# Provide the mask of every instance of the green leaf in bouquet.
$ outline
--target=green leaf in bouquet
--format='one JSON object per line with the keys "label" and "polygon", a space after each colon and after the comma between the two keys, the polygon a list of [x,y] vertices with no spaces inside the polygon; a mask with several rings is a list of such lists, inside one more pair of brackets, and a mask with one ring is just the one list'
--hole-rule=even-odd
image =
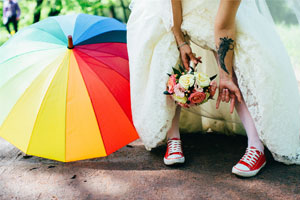
{"label": "green leaf in bouquet", "polygon": [[195,72],[195,69],[191,66],[190,66],[192,74],[193,73]]}
{"label": "green leaf in bouquet", "polygon": [[177,69],[173,67],[172,69],[173,69],[174,74],[178,74],[180,77],[181,73],[178,69]]}
{"label": "green leaf in bouquet", "polygon": [[207,102],[210,97],[210,93],[208,91],[206,94],[206,99],[204,100],[207,100]]}
{"label": "green leaf in bouquet", "polygon": [[171,95],[168,91],[164,91],[163,95],[164,94],[167,95]]}
{"label": "green leaf in bouquet", "polygon": [[203,91],[205,92],[209,91],[209,86],[205,87],[203,87]]}
{"label": "green leaf in bouquet", "polygon": [[208,102],[208,100],[204,100],[204,101],[200,103],[203,104],[204,104]]}
{"label": "green leaf in bouquet", "polygon": [[179,68],[182,74],[182,72],[185,72],[185,70],[183,66],[179,64]]}
{"label": "green leaf in bouquet", "polygon": [[213,81],[217,76],[217,74],[215,75],[209,78],[211,79],[209,80]]}
{"label": "green leaf in bouquet", "polygon": [[171,74],[168,73],[167,74],[170,78]]}
{"label": "green leaf in bouquet", "polygon": [[190,86],[188,90],[191,92],[195,89],[195,88],[194,84],[191,88]]}

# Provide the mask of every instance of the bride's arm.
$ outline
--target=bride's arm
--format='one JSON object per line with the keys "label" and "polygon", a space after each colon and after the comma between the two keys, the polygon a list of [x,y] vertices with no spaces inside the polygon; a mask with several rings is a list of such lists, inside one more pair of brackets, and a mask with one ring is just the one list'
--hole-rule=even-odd
{"label": "bride's arm", "polygon": [[233,53],[235,37],[236,27],[235,22],[236,14],[240,4],[240,0],[221,0],[218,12],[216,17],[215,24],[215,41],[217,49],[218,59],[222,74],[223,75],[229,78],[232,78]]}
{"label": "bride's arm", "polygon": [[181,0],[171,0],[172,3],[173,19],[174,24],[172,28],[172,31],[174,35],[180,52],[181,60],[184,66],[188,71],[189,69],[189,61],[192,60],[195,64],[196,65],[199,61],[200,63],[200,58],[195,58],[190,47],[186,42],[184,38],[184,34],[182,33],[181,26],[183,18],[182,17],[182,5]]}
{"label": "bride's arm", "polygon": [[182,18],[182,7],[181,0],[172,0],[173,19],[174,24],[172,28],[172,31],[175,37],[177,44],[178,45],[179,45],[185,42],[184,37],[184,36],[181,30]]}
{"label": "bride's arm", "polygon": [[218,11],[215,22],[215,42],[217,49],[217,53],[218,63],[220,71],[220,75],[219,96],[217,102],[217,108],[218,108],[221,100],[228,102],[231,100],[231,107],[230,111],[233,112],[235,101],[236,96],[240,102],[242,100],[241,95],[236,83],[233,79],[233,68],[232,70],[233,63],[235,39],[236,26],[235,23],[236,14],[240,4],[240,0],[220,0],[220,3]]}

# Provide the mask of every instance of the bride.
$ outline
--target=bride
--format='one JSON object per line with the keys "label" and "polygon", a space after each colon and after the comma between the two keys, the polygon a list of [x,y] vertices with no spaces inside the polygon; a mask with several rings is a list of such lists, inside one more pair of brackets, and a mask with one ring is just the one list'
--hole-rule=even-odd
{"label": "bride", "polygon": [[[194,53],[190,45],[191,41],[197,45],[214,53],[219,69],[219,93],[217,99],[215,112],[228,112],[232,113],[235,109],[246,131],[248,139],[248,146],[244,155],[232,169],[232,173],[246,177],[255,176],[266,163],[264,152],[264,145],[269,149],[276,160],[288,164],[300,164],[300,98],[296,79],[288,56],[272,24],[258,10],[254,0],[136,0],[133,4],[132,12],[128,22],[127,38],[130,69],[131,95],[133,122],[145,146],[149,150],[167,138],[167,150],[163,161],[167,165],[183,163],[185,159],[182,150],[179,129],[179,120],[181,108],[177,107],[171,98],[163,94],[168,78],[166,74],[172,72],[172,68],[180,61],[188,71],[189,63],[198,64],[200,60]],[[230,104],[230,110],[218,109],[222,101]]]}

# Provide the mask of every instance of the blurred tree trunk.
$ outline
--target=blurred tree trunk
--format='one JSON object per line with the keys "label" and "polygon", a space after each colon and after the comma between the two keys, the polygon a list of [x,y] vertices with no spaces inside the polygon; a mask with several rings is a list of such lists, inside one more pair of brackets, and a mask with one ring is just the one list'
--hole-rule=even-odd
{"label": "blurred tree trunk", "polygon": [[48,12],[48,16],[55,16],[59,15],[62,9],[62,1],[60,0],[55,0],[55,2],[53,6],[52,4],[49,14]]}
{"label": "blurred tree trunk", "polygon": [[98,12],[94,15],[104,16],[103,8],[101,6],[97,11]]}
{"label": "blurred tree trunk", "polygon": [[33,23],[35,23],[39,21],[40,19],[42,6],[43,0],[36,0],[36,6],[34,12],[34,18]]}
{"label": "blurred tree trunk", "polygon": [[109,8],[110,14],[112,18],[116,18],[116,14],[115,10],[114,5],[112,2],[109,6]]}
{"label": "blurred tree trunk", "polygon": [[123,22],[127,22],[128,20],[128,18],[126,12],[127,7],[125,5],[123,0],[120,0],[122,9],[123,9],[124,20],[126,20]]}

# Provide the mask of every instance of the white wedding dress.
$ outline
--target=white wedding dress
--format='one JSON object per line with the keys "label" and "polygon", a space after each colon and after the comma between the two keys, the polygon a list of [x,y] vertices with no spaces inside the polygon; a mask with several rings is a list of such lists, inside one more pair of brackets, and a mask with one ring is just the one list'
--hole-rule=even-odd
{"label": "white wedding dress", "polygon": [[[253,0],[243,0],[238,11],[236,21],[237,31],[234,64],[234,68],[243,97],[254,121],[260,138],[272,153],[276,160],[288,164],[300,164],[300,97],[294,72],[288,55],[272,24],[258,12],[257,8],[252,4]],[[168,78],[167,73],[172,73],[172,68],[179,60],[179,55],[173,33],[168,26],[168,19],[164,18],[168,11],[160,12],[161,2],[157,0],[136,0],[129,19],[127,36],[130,70],[132,112],[134,124],[145,146],[149,150],[165,139],[175,113],[175,103],[168,97],[163,94]],[[219,4],[219,0],[182,0],[183,18],[182,29],[190,38],[196,49],[200,47],[210,51],[215,51],[214,34],[214,21]],[[229,115],[229,108],[225,106],[219,110],[215,110],[215,102],[211,102],[199,107],[190,109],[194,113],[202,115],[205,119],[200,128],[206,130],[210,127],[214,130],[220,120],[228,124],[227,129],[237,132],[241,131],[241,125],[237,115]],[[214,61],[210,60],[214,57],[210,55],[203,58],[204,63],[201,69],[211,75],[218,70]],[[192,120],[194,114],[188,114],[186,110],[181,117],[181,125],[188,130],[185,124],[194,127],[191,123],[198,123]],[[201,50],[205,54],[210,54]]]}

